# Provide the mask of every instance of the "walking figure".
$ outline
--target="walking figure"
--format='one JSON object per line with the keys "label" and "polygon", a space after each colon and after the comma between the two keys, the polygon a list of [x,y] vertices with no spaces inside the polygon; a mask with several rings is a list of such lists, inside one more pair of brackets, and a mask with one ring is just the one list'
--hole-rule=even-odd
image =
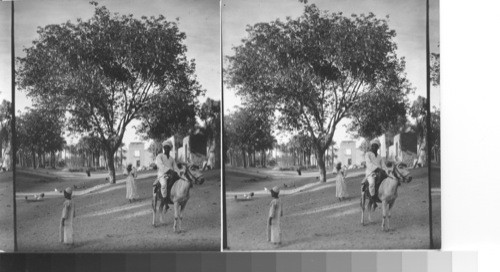
{"label": "walking figure", "polygon": [[345,181],[346,174],[344,169],[342,168],[342,164],[339,162],[336,166],[337,173],[336,180],[336,197],[337,197],[339,201],[343,201],[345,199],[349,197],[349,195],[347,191],[347,187]]}
{"label": "walking figure", "polygon": [[125,173],[126,177],[127,175],[126,182],[126,198],[130,201],[128,202],[132,202],[136,199],[138,199],[137,187],[135,181],[136,176],[137,178],[137,172],[136,168],[131,165],[133,164],[128,164]]}
{"label": "walking figure", "polygon": [[64,201],[60,225],[60,243],[72,245],[73,243],[73,219],[75,216],[75,208],[73,203],[71,199],[73,190],[70,186],[64,190],[64,196],[66,200]]}
{"label": "walking figure", "polygon": [[281,232],[280,219],[283,215],[283,211],[281,201],[279,198],[279,188],[280,187],[276,186],[270,190],[271,195],[273,199],[270,204],[269,214],[267,228],[267,238],[268,242],[270,242],[275,245],[281,245]]}

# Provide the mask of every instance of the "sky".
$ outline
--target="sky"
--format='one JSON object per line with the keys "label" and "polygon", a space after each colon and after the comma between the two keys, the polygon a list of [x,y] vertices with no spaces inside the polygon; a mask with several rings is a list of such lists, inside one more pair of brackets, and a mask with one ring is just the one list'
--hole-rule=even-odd
{"label": "sky", "polygon": [[[201,85],[206,91],[206,97],[200,98],[200,102],[204,102],[207,96],[220,101],[220,5],[219,0],[151,0],[145,1],[138,0],[134,1],[128,0],[107,0],[98,2],[100,6],[105,5],[112,13],[127,14],[132,14],[137,18],[144,16],[157,16],[161,14],[171,21],[179,17],[179,29],[187,34],[184,42],[187,48],[187,58],[196,60],[196,75]],[[77,17],[87,21],[93,14],[94,7],[89,4],[89,0],[25,0],[15,2],[15,49],[16,57],[24,56],[23,48],[31,46],[31,42],[37,38],[37,27],[52,24],[59,24],[68,21],[76,22]],[[127,129],[124,139],[126,145],[133,141],[140,140],[133,127],[139,122],[132,122]],[[19,91],[16,94],[16,108],[21,110],[32,104],[24,93]]]}
{"label": "sky", "polygon": [[[341,12],[345,15],[367,13],[372,12],[377,16],[382,18],[389,14],[389,27],[395,30],[397,35],[394,39],[398,46],[397,55],[406,59],[406,70],[408,79],[416,89],[414,95],[410,96],[410,100],[414,100],[418,95],[426,96],[426,62],[425,1],[421,0],[313,0],[308,3],[315,4],[318,8],[332,12]],[[246,26],[261,22],[269,22],[279,18],[284,21],[287,16],[295,18],[303,14],[303,4],[295,0],[258,0],[254,1],[234,0],[223,0],[222,9],[222,50],[224,56],[234,54],[233,47],[241,44],[241,39],[246,37]],[[431,32],[430,44],[431,52],[436,52],[440,49],[437,46],[439,37],[438,0],[431,0],[430,27],[437,29]],[[234,90],[228,89],[224,85],[224,112],[228,113],[236,106],[241,104],[241,100],[234,94]],[[345,131],[346,120],[339,124],[334,138],[336,142],[353,138]],[[431,105],[439,106],[439,88],[432,88],[431,93]],[[286,140],[287,136],[280,140]]]}
{"label": "sky", "polygon": [[0,101],[4,100],[11,101],[11,3],[2,1],[0,4]]}

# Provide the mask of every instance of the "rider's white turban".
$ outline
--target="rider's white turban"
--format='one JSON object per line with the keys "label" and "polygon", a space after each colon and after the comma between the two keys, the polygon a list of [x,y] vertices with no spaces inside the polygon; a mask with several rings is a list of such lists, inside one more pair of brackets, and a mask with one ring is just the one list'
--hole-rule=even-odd
{"label": "rider's white turban", "polygon": [[173,148],[173,145],[171,141],[169,140],[165,140],[162,144],[162,146],[166,147],[164,146],[171,146],[169,147]]}
{"label": "rider's white turban", "polygon": [[279,187],[277,186],[276,186],[271,189],[271,190],[275,192],[275,193],[279,193],[280,191]]}
{"label": "rider's white turban", "polygon": [[374,139],[370,142],[370,146],[371,145],[375,144],[378,145],[379,148],[381,145],[380,141],[378,139]]}
{"label": "rider's white turban", "polygon": [[67,187],[65,190],[65,192],[71,195],[73,191],[74,190],[70,187]]}

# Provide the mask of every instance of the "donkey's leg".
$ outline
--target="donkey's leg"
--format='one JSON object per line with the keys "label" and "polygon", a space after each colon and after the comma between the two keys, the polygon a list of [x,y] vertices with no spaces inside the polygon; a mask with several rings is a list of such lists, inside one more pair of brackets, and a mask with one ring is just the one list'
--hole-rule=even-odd
{"label": "donkey's leg", "polygon": [[179,212],[178,215],[179,213],[178,221],[179,219],[178,225],[179,223],[178,230],[179,232],[183,232],[182,225],[182,208],[180,204],[179,206]]}
{"label": "donkey's leg", "polygon": [[394,199],[389,205],[388,203],[387,214],[387,229],[390,230],[390,224],[391,214],[391,210],[393,206],[394,202]]}
{"label": "donkey's leg", "polygon": [[361,223],[364,227],[365,223],[364,225],[364,219],[365,203],[364,194],[362,194],[361,199]]}
{"label": "donkey's leg", "polygon": [[371,223],[372,221],[372,216],[374,209],[374,202],[371,199],[367,200],[368,202],[367,206],[368,210],[368,222]]}
{"label": "donkey's leg", "polygon": [[174,202],[174,227],[173,225],[174,232],[177,232],[177,226],[179,218],[179,204],[178,202]]}
{"label": "donkey's leg", "polygon": [[153,221],[152,223],[153,227],[156,227],[156,215],[157,205],[157,201],[155,196],[153,193],[152,207],[153,217]]}
{"label": "donkey's leg", "polygon": [[382,201],[382,217],[383,215],[382,222],[382,230],[385,231],[386,231],[386,225],[387,213],[388,207],[386,201]]}
{"label": "donkey's leg", "polygon": [[161,224],[164,224],[165,223],[164,206],[160,204],[159,215],[159,219]]}

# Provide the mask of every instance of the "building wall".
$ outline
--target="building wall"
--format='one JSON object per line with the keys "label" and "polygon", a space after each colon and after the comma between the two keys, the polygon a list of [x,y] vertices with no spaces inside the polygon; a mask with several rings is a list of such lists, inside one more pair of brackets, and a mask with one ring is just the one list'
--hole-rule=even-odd
{"label": "building wall", "polygon": [[396,149],[395,151],[395,146],[394,144],[392,145],[388,148],[389,153],[387,159],[387,161],[395,161]]}
{"label": "building wall", "polygon": [[379,149],[379,155],[383,158],[387,158],[388,153],[388,149],[386,145],[386,135],[381,135],[383,136],[379,136],[378,138],[381,144],[380,148]]}
{"label": "building wall", "polygon": [[145,148],[145,144],[142,142],[133,142],[129,144],[128,150],[126,154],[126,164],[132,163],[131,164],[135,167],[143,167],[141,166],[149,167],[150,164],[154,162],[153,154],[147,150]]}
{"label": "building wall", "polygon": [[[186,136],[183,140],[183,145],[177,149],[177,160],[180,161],[200,166],[206,161],[208,156],[208,165],[213,166],[214,153],[213,150],[210,150],[205,140],[204,136],[200,135],[192,135]],[[205,155],[209,153],[209,156]]]}
{"label": "building wall", "polygon": [[342,141],[339,148],[338,155],[338,162],[341,162],[343,166],[344,165],[348,166],[349,165],[361,165],[361,164],[364,160],[364,152],[360,150],[356,147],[356,142],[354,141]]}
{"label": "building wall", "polygon": [[403,162],[409,165],[413,165],[414,162],[417,158],[417,138],[416,134],[412,133],[403,133],[397,134],[394,138],[394,161]]}

